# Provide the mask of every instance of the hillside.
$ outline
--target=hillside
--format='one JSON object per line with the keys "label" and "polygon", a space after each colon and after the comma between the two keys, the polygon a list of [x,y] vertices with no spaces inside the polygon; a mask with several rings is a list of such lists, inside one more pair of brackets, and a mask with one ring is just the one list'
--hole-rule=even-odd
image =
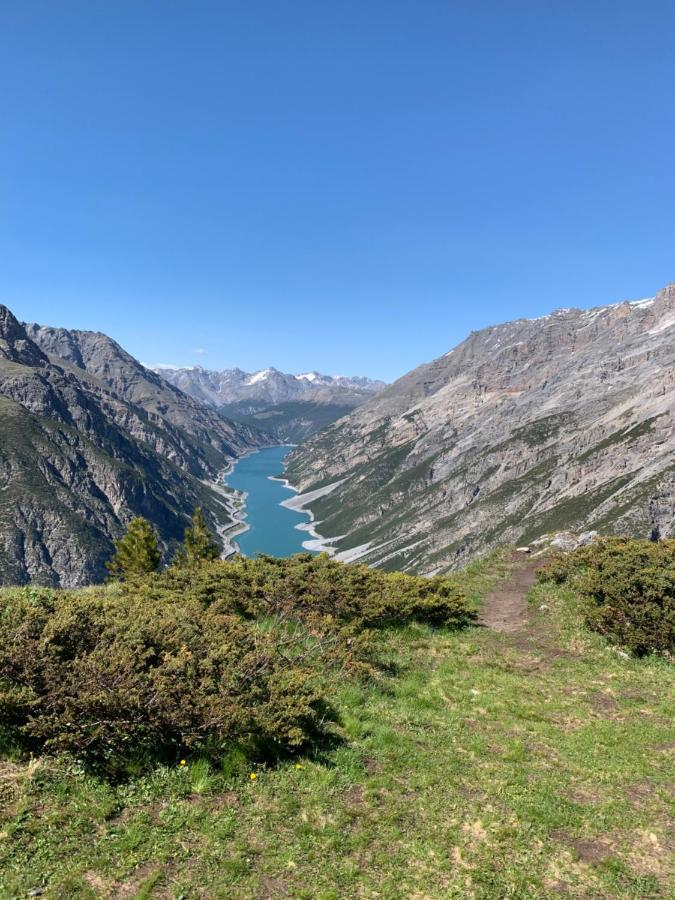
{"label": "hillside", "polygon": [[537,320],[520,320],[478,331],[444,356],[409,373],[347,417],[311,439],[288,458],[287,476],[302,492],[323,491],[308,504],[324,534],[344,557],[390,568],[424,572],[444,571],[505,541],[526,542],[543,533],[569,528],[640,535],[673,533],[675,515],[675,285],[670,285],[651,299],[587,310],[563,309]]}
{"label": "hillside", "polygon": [[[113,585],[73,593],[3,589],[0,607],[13,612],[1,620],[0,669],[21,691],[17,705],[5,704],[0,746],[0,895],[87,898],[353,898],[520,898],[672,898],[673,668],[663,656],[632,657],[584,627],[582,599],[575,587],[534,579],[540,560],[502,554],[453,575],[452,583],[489,622],[507,599],[519,607],[499,631],[484,627],[429,625],[423,604],[409,621],[372,620],[381,597],[392,589],[409,603],[421,586],[403,577],[311,559],[213,564],[200,574],[161,576],[133,589]],[[230,662],[224,686],[228,727],[247,726],[241,703],[262,714],[261,725],[281,729],[289,716],[311,724],[294,698],[306,685],[329,701],[322,714],[323,734],[289,755],[250,741],[198,743],[190,732],[157,763],[128,742],[130,777],[110,780],[69,753],[39,750],[45,734],[26,716],[30,754],[12,745],[8,725],[28,702],[16,666],[28,670],[32,690],[95,706],[52,745],[62,751],[81,736],[123,747],[116,722],[155,752],[152,715],[169,710],[178,720],[203,712],[216,724],[218,707],[201,707],[202,694],[220,689],[211,672]],[[199,647],[213,628],[242,631],[236,645],[220,640],[209,654],[192,658],[183,642]],[[126,681],[142,674],[150,666],[150,689],[162,698],[146,711]],[[99,674],[102,688],[81,679],[44,681],[43,672]],[[240,676],[243,663],[259,672],[254,691]],[[282,665],[282,678],[271,693],[262,689]],[[114,617],[116,631],[100,629],[100,616]],[[672,566],[662,583],[672,600]],[[51,734],[57,721],[51,706],[45,728]],[[365,651],[371,666],[358,668]]]}
{"label": "hillside", "polygon": [[329,376],[314,372],[292,375],[271,367],[251,374],[238,369],[212,371],[201,367],[181,368],[156,366],[155,370],[165,379],[200,401],[220,410],[223,414],[238,422],[263,429],[281,443],[296,443],[302,441],[346,415],[385,387],[385,383],[363,377]]}
{"label": "hillside", "polygon": [[112,554],[112,541],[120,536],[131,517],[142,514],[156,526],[165,552],[180,536],[195,507],[203,504],[211,527],[222,530],[231,520],[221,495],[208,486],[234,457],[269,440],[256,430],[230,422],[150,373],[105,335],[21,325],[6,307],[0,307],[0,402],[3,424],[0,446],[0,583],[83,584],[105,577],[104,563]]}

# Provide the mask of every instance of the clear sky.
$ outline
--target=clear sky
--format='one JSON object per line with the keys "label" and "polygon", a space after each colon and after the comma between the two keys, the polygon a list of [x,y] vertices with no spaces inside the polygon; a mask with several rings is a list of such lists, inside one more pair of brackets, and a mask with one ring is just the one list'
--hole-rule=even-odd
{"label": "clear sky", "polygon": [[271,365],[292,372],[311,370],[392,378],[450,349],[472,329],[521,316],[538,316],[558,306],[583,306],[649,296],[675,276],[675,3],[616,0],[466,0],[287,0],[0,0],[0,299],[23,320],[106,331],[144,361],[255,369]]}

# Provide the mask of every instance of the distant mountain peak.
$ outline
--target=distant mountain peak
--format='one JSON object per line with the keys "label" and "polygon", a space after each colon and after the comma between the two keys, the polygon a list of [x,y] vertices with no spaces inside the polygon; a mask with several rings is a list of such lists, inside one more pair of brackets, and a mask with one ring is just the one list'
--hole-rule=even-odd
{"label": "distant mountain peak", "polygon": [[247,385],[253,385],[267,380],[272,375],[276,374],[277,370],[273,368],[266,368],[266,369],[258,371],[247,377],[246,382]]}
{"label": "distant mountain peak", "polygon": [[313,371],[306,373],[300,374],[293,376],[298,380],[306,380],[312,382],[317,381],[321,376],[317,372]]}
{"label": "distant mountain peak", "polygon": [[256,425],[266,430],[276,439],[285,443],[297,443],[371,399],[386,386],[384,382],[374,381],[364,377],[335,376],[325,375],[313,370],[297,374],[285,373],[274,367],[268,367],[249,374],[238,368],[214,371],[199,367],[181,368],[156,366],[155,371],[172,384],[201,402],[211,405],[238,421]]}
{"label": "distant mountain peak", "polygon": [[178,387],[202,401],[217,406],[245,400],[265,400],[274,403],[293,400],[312,400],[318,397],[322,403],[332,399],[343,399],[349,394],[354,399],[365,399],[377,393],[386,386],[384,382],[370,379],[362,376],[326,375],[314,370],[297,374],[285,373],[272,366],[250,373],[237,368],[216,371],[197,366],[183,367],[164,365],[157,365],[149,367]]}

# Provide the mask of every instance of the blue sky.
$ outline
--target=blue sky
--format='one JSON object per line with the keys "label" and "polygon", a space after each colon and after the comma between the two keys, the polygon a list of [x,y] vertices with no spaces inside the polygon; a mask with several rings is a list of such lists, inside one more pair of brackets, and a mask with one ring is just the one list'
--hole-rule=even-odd
{"label": "blue sky", "polygon": [[0,299],[25,320],[106,331],[144,361],[255,369],[273,365],[285,370],[361,374],[391,379],[451,348],[472,329],[521,316],[538,316],[558,306],[588,306],[650,295],[675,277],[675,5],[669,2],[487,2],[343,0],[339,3],[206,0],[3,0],[0,7]]}

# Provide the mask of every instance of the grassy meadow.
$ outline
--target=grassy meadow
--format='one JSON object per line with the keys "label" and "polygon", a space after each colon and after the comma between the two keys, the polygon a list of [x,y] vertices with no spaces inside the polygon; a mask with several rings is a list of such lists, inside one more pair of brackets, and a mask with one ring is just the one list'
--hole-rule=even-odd
{"label": "grassy meadow", "polygon": [[[630,657],[584,627],[580,596],[569,585],[544,582],[530,590],[528,628],[499,634],[477,625],[456,629],[416,623],[381,627],[376,636],[381,666],[367,677],[349,677],[338,667],[324,675],[336,716],[332,739],[271,762],[258,759],[233,746],[216,761],[194,754],[115,782],[92,773],[68,755],[27,756],[8,746],[0,762],[0,898],[42,895],[49,898],[358,898],[640,898],[673,897],[673,678],[668,660],[658,656]],[[508,578],[514,562],[504,554],[472,565],[458,577],[473,607]]]}

